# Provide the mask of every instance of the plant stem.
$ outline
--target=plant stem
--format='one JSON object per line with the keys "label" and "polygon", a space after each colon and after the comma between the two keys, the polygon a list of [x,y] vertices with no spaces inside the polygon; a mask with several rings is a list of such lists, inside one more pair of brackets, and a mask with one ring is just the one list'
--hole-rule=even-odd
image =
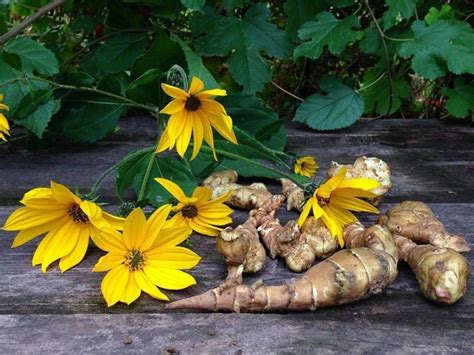
{"label": "plant stem", "polygon": [[2,45],[8,41],[11,38],[17,35],[34,22],[42,17],[49,12],[62,5],[67,1],[65,0],[55,0],[50,3],[40,8],[37,12],[26,18],[15,27],[11,30],[0,37],[0,45]]}
{"label": "plant stem", "polygon": [[155,158],[156,153],[153,153],[150,157],[143,179],[137,199],[137,202],[143,200],[146,190],[148,183]]}
{"label": "plant stem", "polygon": [[412,41],[415,39],[413,38],[395,38],[388,36],[384,33],[384,38],[389,39],[387,40],[398,42],[403,42]]}
{"label": "plant stem", "polygon": [[290,92],[283,88],[275,82],[272,79],[271,84],[273,85],[277,88],[285,93],[290,96],[302,102],[305,100],[302,98]]}
{"label": "plant stem", "polygon": [[375,80],[371,83],[358,89],[357,92],[359,93],[375,85],[381,80],[385,77],[386,73],[384,72]]}

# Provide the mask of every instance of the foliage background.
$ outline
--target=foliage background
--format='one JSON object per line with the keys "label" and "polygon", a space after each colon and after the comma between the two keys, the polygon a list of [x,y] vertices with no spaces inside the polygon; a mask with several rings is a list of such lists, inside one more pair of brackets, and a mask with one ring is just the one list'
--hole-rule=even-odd
{"label": "foliage background", "polygon": [[[231,94],[221,100],[234,120],[240,145],[235,147],[224,141],[217,142],[217,148],[228,154],[216,164],[206,150],[192,163],[165,158],[154,159],[150,150],[133,153],[118,169],[117,189],[120,196],[131,186],[144,197],[155,199],[154,204],[159,205],[164,191],[151,191],[159,187],[142,181],[146,170],[153,169],[153,176],[172,176],[190,191],[198,178],[204,176],[217,167],[230,168],[238,166],[242,176],[281,177],[277,170],[254,164],[259,159],[269,161],[277,167],[291,168],[284,151],[286,136],[282,121],[293,120],[319,130],[340,129],[351,125],[361,117],[432,117],[474,120],[474,34],[470,21],[474,19],[474,7],[471,1],[389,0],[382,1],[322,0],[253,1],[249,0],[86,0],[80,1],[66,0],[62,5],[35,22],[19,35],[8,39],[2,46],[0,56],[0,88],[10,109],[8,117],[16,125],[26,128],[29,133],[12,139],[26,139],[28,148],[34,149],[48,146],[61,136],[80,142],[94,143],[117,129],[120,115],[145,112],[154,115],[168,100],[160,90],[160,82],[186,81],[179,68],[204,80],[207,87],[222,87]],[[44,0],[0,0],[0,32],[5,33],[50,1]]]}

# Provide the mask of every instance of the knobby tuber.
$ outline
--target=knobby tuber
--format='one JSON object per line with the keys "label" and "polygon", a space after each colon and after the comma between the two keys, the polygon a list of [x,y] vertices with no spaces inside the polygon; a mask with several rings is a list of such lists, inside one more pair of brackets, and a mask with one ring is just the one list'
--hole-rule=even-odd
{"label": "knobby tuber", "polygon": [[394,234],[394,239],[400,252],[401,259],[408,263],[410,267],[415,274],[420,288],[424,296],[428,299],[437,303],[452,304],[459,300],[465,294],[469,271],[469,265],[467,261],[461,254],[454,250],[449,248],[436,247],[431,245],[418,245],[408,239]]}
{"label": "knobby tuber", "polygon": [[446,231],[443,225],[434,215],[431,209],[425,203],[417,201],[405,201],[400,204],[393,207],[387,211],[386,215],[379,218],[379,223],[386,225],[392,233],[400,235],[409,239],[416,243],[423,244],[430,244],[434,246],[450,248],[460,252],[465,252],[471,250],[468,244],[462,236],[450,234]]}
{"label": "knobby tuber", "polygon": [[329,178],[335,175],[344,167],[347,169],[346,175],[346,179],[363,178],[369,178],[380,182],[380,186],[370,191],[378,196],[374,198],[370,201],[375,205],[378,205],[385,194],[388,193],[392,186],[391,179],[391,170],[388,164],[379,158],[362,156],[357,158],[353,164],[344,165],[333,161],[330,166],[327,173],[328,177]]}
{"label": "knobby tuber", "polygon": [[268,286],[258,282],[254,286],[236,285],[228,287],[218,287],[200,295],[170,303],[166,308],[173,309],[183,308],[216,311],[254,312],[292,310],[314,310],[320,307],[325,307],[353,302],[379,293],[394,280],[397,274],[397,255],[391,254],[396,247],[390,233],[383,226],[377,226],[363,231],[361,238],[359,233],[346,234],[347,238],[359,236],[357,242],[347,241],[348,245],[361,245],[351,249],[341,250],[308,270],[304,275],[288,284],[277,286]]}
{"label": "knobby tuber", "polygon": [[292,181],[288,179],[284,178],[280,179],[282,186],[282,194],[286,197],[287,203],[287,211],[294,210],[301,211],[304,205],[304,192],[302,188],[301,188]]}
{"label": "knobby tuber", "polygon": [[203,186],[210,188],[213,194],[212,197],[215,198],[220,196],[232,190],[233,192],[229,198],[225,203],[237,208],[249,210],[261,207],[265,201],[269,199],[272,195],[263,183],[254,183],[248,186],[244,186],[237,184],[238,178],[237,172],[232,170],[216,171],[203,181]]}

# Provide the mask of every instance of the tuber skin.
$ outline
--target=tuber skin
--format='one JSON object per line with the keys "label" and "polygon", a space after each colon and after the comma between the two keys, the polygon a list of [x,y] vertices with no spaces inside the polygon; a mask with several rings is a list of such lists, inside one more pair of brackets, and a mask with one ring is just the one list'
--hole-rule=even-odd
{"label": "tuber skin", "polygon": [[418,244],[429,244],[443,248],[450,248],[460,252],[466,252],[470,250],[468,243],[462,236],[450,234],[446,231],[443,225],[434,215],[431,209],[425,203],[417,201],[405,201],[400,204],[393,207],[386,212],[386,215],[379,218],[379,223],[387,226],[392,233],[397,234],[409,239]]}
{"label": "tuber skin", "polygon": [[420,288],[424,296],[428,299],[434,302],[444,304],[452,304],[458,301],[466,292],[467,281],[469,276],[469,265],[467,261],[461,254],[454,250],[449,248],[436,247],[431,245],[418,245],[408,239],[395,234],[394,239],[400,252],[401,259],[408,263],[410,267],[415,274]]}
{"label": "tuber skin", "polygon": [[[219,287],[197,296],[173,302],[167,305],[167,309],[195,309],[213,311],[258,312],[296,310],[294,311],[313,310],[319,308],[354,302],[382,292],[387,285],[394,281],[397,274],[397,255],[390,254],[396,247],[390,233],[382,226],[366,229],[357,242],[347,241],[348,245],[358,244],[362,246],[339,251],[323,261],[309,269],[305,274],[288,284],[276,286],[268,286],[258,282],[254,286],[240,285],[225,288]],[[361,235],[359,233],[345,234],[345,237],[350,238]]]}
{"label": "tuber skin", "polygon": [[280,179],[282,186],[282,194],[286,197],[287,203],[287,211],[294,210],[301,211],[304,205],[304,193],[303,189],[298,186],[292,181],[288,179],[284,178]]}
{"label": "tuber skin", "polygon": [[343,165],[333,161],[328,169],[327,176],[329,178],[337,174],[340,170],[340,169],[345,167],[347,170],[346,179],[361,178],[369,178],[380,182],[380,186],[370,191],[378,196],[372,199],[371,200],[372,204],[379,205],[384,195],[388,193],[392,187],[391,176],[391,170],[388,164],[379,158],[362,156],[356,159],[353,164]]}
{"label": "tuber skin", "polygon": [[265,201],[269,199],[272,195],[263,183],[254,183],[248,186],[244,186],[237,184],[238,176],[237,172],[232,170],[216,171],[203,181],[202,185],[211,189],[213,193],[212,198],[218,197],[232,190],[233,192],[229,198],[225,203],[233,207],[248,210],[250,210],[261,207]]}

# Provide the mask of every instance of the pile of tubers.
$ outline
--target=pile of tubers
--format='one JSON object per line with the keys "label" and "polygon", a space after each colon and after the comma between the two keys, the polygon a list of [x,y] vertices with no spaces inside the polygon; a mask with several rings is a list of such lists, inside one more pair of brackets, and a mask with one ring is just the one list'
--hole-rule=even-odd
{"label": "pile of tubers", "polygon": [[[471,250],[462,236],[449,234],[427,205],[418,201],[406,201],[393,207],[378,219],[377,224],[366,228],[359,222],[347,225],[344,230],[345,249],[337,251],[337,241],[320,221],[310,217],[301,228],[293,219],[282,225],[277,218],[277,212],[286,200],[288,210],[301,210],[304,202],[304,192],[290,180],[282,179],[282,195],[274,195],[261,183],[244,186],[237,184],[238,177],[236,171],[221,171],[213,174],[204,181],[203,185],[211,188],[215,197],[232,190],[232,195],[227,203],[233,207],[250,210],[249,217],[244,223],[234,228],[228,227],[221,232],[216,241],[217,249],[227,263],[228,274],[226,279],[221,285],[202,294],[170,303],[168,309],[194,309],[214,311],[260,312],[294,310],[302,311],[354,302],[382,292],[397,276],[399,260],[406,262],[414,273],[422,293],[428,300],[443,304],[453,304],[465,294],[469,274],[469,266],[466,259],[459,253]],[[378,180],[381,184],[374,193],[378,195],[372,202],[378,204],[391,187],[390,169],[386,163],[377,158],[360,157],[351,165],[344,165],[347,169],[347,178],[366,177]],[[271,258],[281,257],[292,272],[306,272],[285,285],[265,286],[261,281],[249,286],[243,284],[243,273],[257,273],[264,268],[267,251]],[[328,177],[336,174],[342,166],[333,162],[328,172]],[[324,260],[313,266],[316,259]]]}

